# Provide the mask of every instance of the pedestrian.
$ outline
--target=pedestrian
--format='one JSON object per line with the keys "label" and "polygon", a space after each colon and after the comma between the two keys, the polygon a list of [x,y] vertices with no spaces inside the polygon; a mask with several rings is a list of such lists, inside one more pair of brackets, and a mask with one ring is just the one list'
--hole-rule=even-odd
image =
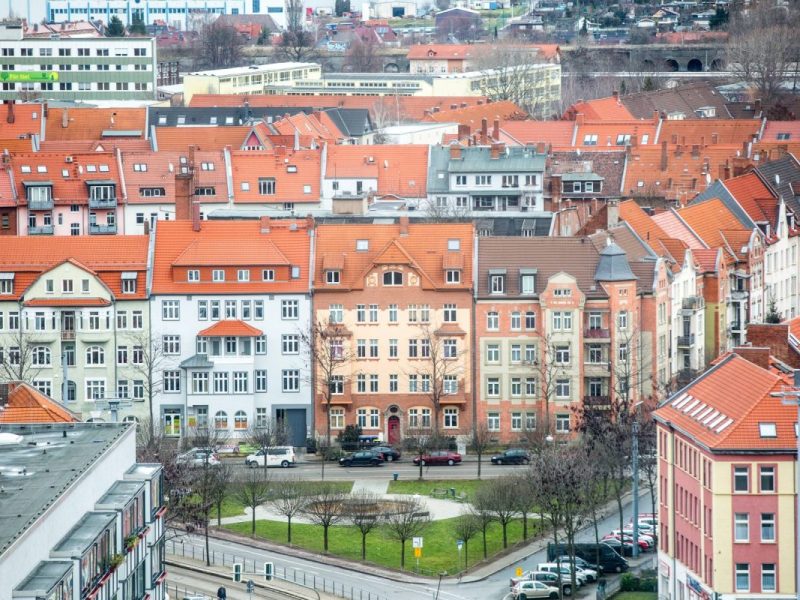
{"label": "pedestrian", "polygon": [[218,600],[226,600],[226,589],[224,586],[220,586],[218,590],[217,591],[217,596]]}

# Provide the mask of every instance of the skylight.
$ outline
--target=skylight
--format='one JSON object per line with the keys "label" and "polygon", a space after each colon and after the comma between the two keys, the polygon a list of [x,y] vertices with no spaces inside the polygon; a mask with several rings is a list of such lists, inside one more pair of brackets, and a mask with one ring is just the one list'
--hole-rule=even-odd
{"label": "skylight", "polygon": [[759,422],[759,429],[760,437],[765,438],[773,438],[777,437],[777,433],[776,424],[771,422]]}

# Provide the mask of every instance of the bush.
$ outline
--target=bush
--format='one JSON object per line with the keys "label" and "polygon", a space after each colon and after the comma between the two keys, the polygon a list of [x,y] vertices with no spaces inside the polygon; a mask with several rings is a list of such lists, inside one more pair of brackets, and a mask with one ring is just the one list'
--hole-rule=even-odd
{"label": "bush", "polygon": [[653,576],[646,576],[642,577],[629,573],[624,573],[621,580],[620,590],[624,592],[657,592],[657,579]]}

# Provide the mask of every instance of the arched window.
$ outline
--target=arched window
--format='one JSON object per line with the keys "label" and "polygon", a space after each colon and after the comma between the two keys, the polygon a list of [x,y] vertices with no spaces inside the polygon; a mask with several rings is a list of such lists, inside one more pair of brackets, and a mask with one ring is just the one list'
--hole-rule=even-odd
{"label": "arched window", "polygon": [[215,429],[219,430],[223,430],[228,428],[228,417],[226,412],[222,411],[218,411],[214,417],[214,423]]}
{"label": "arched window", "polygon": [[402,272],[394,271],[388,271],[383,273],[383,286],[403,286],[403,276]]}
{"label": "arched window", "polygon": [[102,365],[105,363],[104,354],[104,349],[99,346],[91,346],[86,349],[86,365]]}
{"label": "arched window", "polygon": [[234,429],[239,430],[243,430],[247,429],[248,425],[248,418],[245,412],[240,410],[235,413],[234,418]]}
{"label": "arched window", "polygon": [[45,346],[34,346],[32,353],[32,361],[33,365],[40,366],[49,366],[51,362],[51,352],[49,348]]}

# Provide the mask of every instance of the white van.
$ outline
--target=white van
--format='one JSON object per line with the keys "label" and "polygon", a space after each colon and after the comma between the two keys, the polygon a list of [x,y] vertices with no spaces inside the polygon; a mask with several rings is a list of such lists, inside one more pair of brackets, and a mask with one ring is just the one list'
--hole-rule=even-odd
{"label": "white van", "polygon": [[[278,467],[287,468],[296,464],[296,456],[293,447],[285,446],[278,446],[267,449],[267,467]],[[264,450],[259,450],[258,452],[248,455],[245,460],[245,464],[251,468],[264,466]]]}

